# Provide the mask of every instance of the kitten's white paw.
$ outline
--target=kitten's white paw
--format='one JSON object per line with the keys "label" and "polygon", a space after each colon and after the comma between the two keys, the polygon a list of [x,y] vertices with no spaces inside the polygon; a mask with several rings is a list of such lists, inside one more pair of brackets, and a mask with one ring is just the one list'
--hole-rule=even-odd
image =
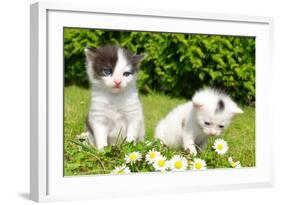
{"label": "kitten's white paw", "polygon": [[195,156],[197,155],[197,151],[195,146],[194,145],[191,145],[187,146],[186,150],[190,152],[189,153]]}
{"label": "kitten's white paw", "polygon": [[99,151],[103,151],[104,149],[105,146],[106,148],[107,144],[99,144],[96,146]]}
{"label": "kitten's white paw", "polygon": [[136,139],[133,137],[128,137],[127,136],[126,141],[130,143],[131,142],[135,141]]}

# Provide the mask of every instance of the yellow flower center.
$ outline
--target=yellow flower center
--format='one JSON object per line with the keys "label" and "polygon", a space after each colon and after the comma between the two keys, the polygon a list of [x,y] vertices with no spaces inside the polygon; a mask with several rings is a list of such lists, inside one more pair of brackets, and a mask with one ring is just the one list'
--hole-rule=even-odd
{"label": "yellow flower center", "polygon": [[175,168],[179,169],[182,168],[182,162],[181,161],[177,161],[175,164]]}
{"label": "yellow flower center", "polygon": [[195,168],[199,170],[202,168],[202,164],[200,163],[195,163]]}
{"label": "yellow flower center", "polygon": [[232,167],[235,167],[236,165],[235,161],[234,163],[233,161],[231,164]]}
{"label": "yellow flower center", "polygon": [[150,156],[151,159],[154,159],[156,157],[156,153],[155,152],[151,152],[149,156]]}
{"label": "yellow flower center", "polygon": [[223,149],[223,145],[221,144],[220,143],[217,147],[217,149],[221,151]]}
{"label": "yellow flower center", "polygon": [[131,154],[130,155],[130,160],[136,160],[137,159],[137,155],[133,153]]}
{"label": "yellow flower center", "polygon": [[158,164],[159,167],[161,167],[165,166],[165,161],[163,160],[159,160],[157,164]]}

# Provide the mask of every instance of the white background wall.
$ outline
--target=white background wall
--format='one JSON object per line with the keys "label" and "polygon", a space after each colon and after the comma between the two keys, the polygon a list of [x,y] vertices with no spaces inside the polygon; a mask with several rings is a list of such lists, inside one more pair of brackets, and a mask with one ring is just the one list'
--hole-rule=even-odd
{"label": "white background wall", "polygon": [[[36,1],[22,0],[1,1],[0,8],[1,21],[0,32],[0,137],[0,204],[31,204],[32,202],[28,201],[29,185],[29,4]],[[228,191],[197,193],[192,193],[173,195],[141,197],[78,202],[84,204],[141,204],[145,203],[166,204],[220,204],[227,203],[228,205],[240,203],[247,204],[261,203],[266,204],[280,204],[281,200],[281,188],[280,145],[281,145],[278,116],[281,116],[280,107],[280,87],[281,74],[280,70],[281,48],[280,40],[281,34],[281,10],[277,0],[234,0],[230,1],[224,0],[171,0],[173,1],[155,0],[93,0],[90,2],[105,6],[114,6],[131,8],[143,8],[173,10],[180,10],[237,14],[252,15],[270,16],[274,17],[275,23],[275,28],[274,32],[275,40],[274,46],[275,60],[275,73],[276,89],[268,92],[275,93],[276,97],[269,99],[274,101],[276,112],[272,113],[272,121],[275,125],[275,148],[275,171],[275,179],[276,183],[275,188]],[[74,204],[79,203],[74,201],[66,204]]]}

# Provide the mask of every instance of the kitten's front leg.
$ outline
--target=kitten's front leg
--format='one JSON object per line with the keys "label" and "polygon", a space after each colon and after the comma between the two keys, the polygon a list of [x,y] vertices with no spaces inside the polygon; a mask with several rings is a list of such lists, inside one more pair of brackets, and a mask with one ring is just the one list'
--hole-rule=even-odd
{"label": "kitten's front leg", "polygon": [[138,137],[142,137],[143,136],[139,136],[139,131],[141,127],[141,123],[142,121],[140,119],[136,118],[131,118],[133,119],[128,120],[126,141],[130,142],[135,141]]}
{"label": "kitten's front leg", "polygon": [[207,136],[202,136],[199,142],[198,143],[196,139],[196,144],[197,144],[200,150],[200,151],[204,149],[205,149],[206,145],[207,147],[208,140]]}
{"label": "kitten's front leg", "polygon": [[188,151],[189,149],[190,154],[197,155],[197,151],[195,146],[195,142],[193,138],[193,134],[185,131],[184,133],[183,131],[183,142],[184,150]]}
{"label": "kitten's front leg", "polygon": [[102,123],[94,122],[93,129],[95,140],[96,145],[97,149],[101,150],[106,146],[108,145],[108,127]]}

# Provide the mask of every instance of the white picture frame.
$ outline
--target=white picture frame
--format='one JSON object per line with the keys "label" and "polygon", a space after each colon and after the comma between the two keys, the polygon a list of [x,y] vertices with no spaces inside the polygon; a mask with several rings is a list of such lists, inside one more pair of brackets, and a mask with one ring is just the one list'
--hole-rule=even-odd
{"label": "white picture frame", "polygon": [[[272,73],[271,54],[273,42],[272,33],[273,19],[269,17],[248,16],[174,11],[166,11],[112,8],[97,8],[93,5],[60,3],[40,3],[31,4],[30,27],[30,95],[30,116],[31,122],[30,133],[30,198],[36,202],[57,200],[90,199],[120,196],[165,193],[230,189],[273,186],[273,152],[271,148],[273,144],[272,124],[269,113],[264,108],[273,106],[267,100],[270,96]],[[111,175],[100,175],[77,177],[63,177],[63,170],[63,44],[62,27],[71,27],[151,31],[183,32],[207,34],[255,36],[256,42],[256,166],[252,168],[234,169],[224,169],[189,172],[171,173],[145,173],[115,176]],[[177,183],[177,181],[185,181],[188,183]]]}

